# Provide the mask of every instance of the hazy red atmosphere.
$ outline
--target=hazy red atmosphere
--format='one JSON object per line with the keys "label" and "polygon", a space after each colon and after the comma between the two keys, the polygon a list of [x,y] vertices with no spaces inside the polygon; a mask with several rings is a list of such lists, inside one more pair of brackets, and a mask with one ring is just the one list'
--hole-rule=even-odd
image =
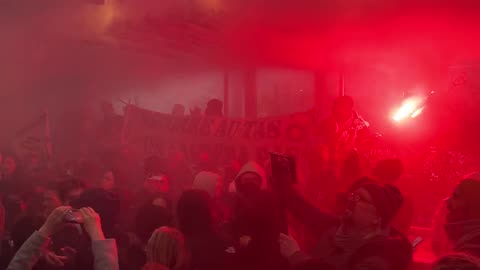
{"label": "hazy red atmosphere", "polygon": [[480,269],[480,172],[480,56],[480,1],[374,0],[58,0],[0,0],[0,252],[0,269],[168,269],[172,270],[233,269],[324,269],[353,270]]}

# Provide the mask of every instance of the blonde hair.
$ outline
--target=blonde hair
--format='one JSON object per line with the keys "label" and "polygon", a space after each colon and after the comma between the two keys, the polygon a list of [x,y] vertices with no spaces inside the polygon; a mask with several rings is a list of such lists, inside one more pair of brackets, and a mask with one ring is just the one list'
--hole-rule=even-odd
{"label": "blonde hair", "polygon": [[183,269],[186,265],[188,261],[188,253],[186,250],[184,237],[182,233],[176,229],[168,227],[160,227],[153,232],[146,246],[147,264],[160,264],[171,270],[176,270]]}

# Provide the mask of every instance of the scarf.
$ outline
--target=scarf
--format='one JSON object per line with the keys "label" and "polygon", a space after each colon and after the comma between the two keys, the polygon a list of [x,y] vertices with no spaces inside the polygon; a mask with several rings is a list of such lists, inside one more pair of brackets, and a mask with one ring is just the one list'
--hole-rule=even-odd
{"label": "scarf", "polygon": [[378,236],[388,236],[388,230],[383,230],[379,232],[373,233],[366,235],[362,235],[358,233],[347,230],[344,225],[341,225],[337,231],[334,238],[335,246],[343,249],[348,252],[352,252],[356,250],[362,246],[366,243],[371,239]]}
{"label": "scarf", "polygon": [[450,223],[445,224],[445,230],[448,236],[449,240],[453,243],[454,247],[454,251],[459,252],[464,252],[469,253],[473,255],[480,256],[480,219],[474,219],[460,222]]}

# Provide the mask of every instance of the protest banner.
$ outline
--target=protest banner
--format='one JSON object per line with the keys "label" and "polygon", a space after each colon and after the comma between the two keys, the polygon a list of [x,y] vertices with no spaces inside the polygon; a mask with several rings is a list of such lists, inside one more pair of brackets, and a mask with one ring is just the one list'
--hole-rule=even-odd
{"label": "protest banner", "polygon": [[296,156],[306,148],[313,120],[313,113],[300,113],[282,117],[263,118],[254,120],[213,117],[180,117],[147,110],[129,104],[126,113],[126,121],[123,128],[122,137],[123,143],[131,147],[135,153],[141,156],[157,155],[165,157],[175,151],[182,151],[189,160],[196,160],[201,153],[207,153],[217,161],[221,162],[235,159],[241,161],[255,159],[261,162],[268,158],[268,152],[277,152],[289,155]]}

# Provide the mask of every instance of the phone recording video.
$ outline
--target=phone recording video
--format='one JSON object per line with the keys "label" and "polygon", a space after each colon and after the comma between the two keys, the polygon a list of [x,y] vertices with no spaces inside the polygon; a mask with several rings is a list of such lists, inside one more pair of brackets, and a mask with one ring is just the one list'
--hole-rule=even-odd
{"label": "phone recording video", "polygon": [[276,153],[270,153],[272,172],[272,182],[280,184],[292,184],[297,182],[296,171],[296,161],[294,157],[292,157]]}
{"label": "phone recording video", "polygon": [[64,217],[64,222],[66,223],[70,223],[79,224],[83,223],[83,220],[81,215],[79,211],[80,210],[73,209],[67,213]]}

